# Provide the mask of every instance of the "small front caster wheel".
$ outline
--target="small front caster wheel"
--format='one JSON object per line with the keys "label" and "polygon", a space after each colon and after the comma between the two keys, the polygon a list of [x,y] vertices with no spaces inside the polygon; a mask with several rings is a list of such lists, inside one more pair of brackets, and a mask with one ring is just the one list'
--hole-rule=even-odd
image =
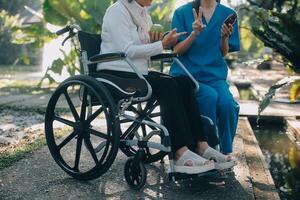
{"label": "small front caster wheel", "polygon": [[145,166],[142,162],[135,162],[133,158],[131,158],[127,160],[125,165],[124,170],[125,179],[127,183],[132,189],[137,190],[141,189],[145,184],[146,182],[147,174]]}

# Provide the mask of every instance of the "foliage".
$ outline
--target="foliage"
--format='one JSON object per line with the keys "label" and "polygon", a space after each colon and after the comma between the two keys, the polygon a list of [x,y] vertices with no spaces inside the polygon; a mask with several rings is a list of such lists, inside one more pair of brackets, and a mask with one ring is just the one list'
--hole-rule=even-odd
{"label": "foliage", "polygon": [[[101,28],[102,20],[106,10],[115,0],[43,0],[42,9],[42,14],[41,23],[37,23],[26,26],[21,26],[19,23],[18,26],[6,28],[11,31],[11,41],[16,44],[25,44],[30,45],[31,48],[39,48],[56,37],[55,34],[46,29],[46,25],[50,24],[58,26],[64,26],[68,24],[77,24],[85,31],[96,33],[101,33]],[[55,81],[51,76],[51,74],[61,74],[63,69],[66,68],[70,75],[74,75],[80,69],[78,60],[78,53],[76,50],[76,44],[73,39],[71,46],[71,51],[67,53],[62,51],[64,57],[53,61],[52,65],[48,67],[47,71],[41,82],[47,79],[51,83]],[[166,30],[169,29],[169,24],[171,17],[172,10],[174,7],[174,0],[154,0],[151,7],[150,6],[149,11],[154,23],[159,23],[165,26]],[[0,7],[13,10],[12,1],[5,0],[0,2]],[[28,61],[28,57],[22,56],[23,59]],[[30,0],[25,1],[30,3]],[[22,5],[25,4],[23,0]],[[18,21],[17,16],[16,17],[16,21]]]}
{"label": "foliage", "polygon": [[[250,24],[252,33],[256,36],[263,42],[265,46],[272,48],[276,52],[283,56],[282,62],[296,73],[300,73],[300,59],[299,55],[300,49],[300,34],[299,36],[300,28],[300,0],[246,0],[251,4],[243,7],[248,13],[249,18],[251,18]],[[276,91],[280,90],[281,87],[292,84],[296,80],[293,76],[289,78],[285,78],[272,86],[266,94],[264,98],[260,103],[258,111],[259,115],[269,104]],[[298,94],[298,86],[293,86],[291,92],[291,101],[295,100],[295,99]]]}
{"label": "foliage", "polygon": [[2,10],[1,12],[0,10],[0,49],[2,50],[0,58],[2,64],[9,64],[13,63],[15,58],[9,56],[9,53],[14,52],[19,48],[17,45],[12,45],[13,36],[12,35],[14,30],[20,25],[19,21],[19,17],[18,15],[14,16],[9,14],[6,10]]}
{"label": "foliage", "polygon": [[238,6],[237,8],[239,19],[240,25],[239,23],[240,31],[241,47],[241,49],[238,54],[240,60],[244,61],[249,59],[249,57],[253,58],[257,58],[260,57],[263,51],[263,46],[264,48],[263,42],[258,39],[251,31],[250,25],[251,21],[251,19],[249,16],[248,11],[247,11],[241,7]]}
{"label": "foliage", "polygon": [[172,16],[173,11],[175,7],[175,1],[173,0],[154,0],[151,7],[149,8],[149,12],[151,16],[152,20],[154,24],[159,24],[163,25],[165,29],[163,30],[169,30],[170,28],[170,23]]}
{"label": "foliage", "polygon": [[259,0],[247,0],[252,6],[246,6],[243,8],[249,12],[249,17],[252,19],[250,23],[252,32],[261,40],[263,41],[265,45],[273,49],[284,57],[285,63],[291,67],[295,72],[300,73],[300,58],[297,53],[300,52],[300,43],[295,41],[300,41],[300,0],[272,0],[265,1]]}
{"label": "foliage", "polygon": [[292,85],[290,89],[290,100],[293,102],[295,102],[296,98],[299,97],[300,97],[300,80],[296,80]]}
{"label": "foliage", "polygon": [[291,76],[293,77],[287,77],[279,81],[270,87],[268,91],[265,95],[265,96],[260,102],[258,110],[258,119],[259,117],[261,112],[269,105],[271,100],[274,96],[276,92],[280,90],[283,86],[287,86],[293,84],[294,82],[296,83],[300,81],[299,77],[295,76]]}
{"label": "foliage", "polygon": [[[112,0],[101,0],[103,1],[95,0],[45,0],[43,6],[43,13],[45,22],[50,23],[54,25],[63,26],[67,24],[76,24],[80,26],[83,30],[88,32],[97,33],[101,32],[101,26],[103,17],[108,6],[115,2]],[[70,53],[63,52],[64,58],[53,61],[52,66],[49,66],[45,75],[40,83],[41,84],[43,80],[47,79],[51,83],[55,81],[51,76],[51,73],[61,74],[65,66],[70,75],[74,75],[80,68],[78,63],[80,63],[75,61],[78,57],[78,53],[76,50],[76,44],[73,40],[72,47]],[[152,17],[154,23],[160,23],[166,27],[169,27],[169,21],[171,17],[171,14],[174,2],[173,0],[154,0],[153,5],[149,9],[150,14]]]}

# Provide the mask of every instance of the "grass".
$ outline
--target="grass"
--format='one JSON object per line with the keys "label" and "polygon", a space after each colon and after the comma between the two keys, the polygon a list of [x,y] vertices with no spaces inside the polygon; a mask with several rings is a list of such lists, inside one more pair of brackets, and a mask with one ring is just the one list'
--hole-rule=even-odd
{"label": "grass", "polygon": [[[1,155],[0,153],[0,170],[1,170],[7,167],[11,166],[18,161],[26,157],[26,155],[27,155],[34,152],[35,151],[46,145],[46,141],[44,136],[43,136],[41,137],[40,137],[33,142],[31,143],[26,143],[26,141],[22,141],[21,144],[18,145],[10,150],[7,151]],[[56,132],[55,137],[58,139],[70,132],[66,129],[60,129]]]}
{"label": "grass", "polygon": [[28,154],[33,152],[46,144],[46,142],[45,138],[42,138],[38,139],[34,142],[30,144],[26,144],[16,148],[12,151],[1,156],[0,159],[0,170],[10,166],[12,165],[23,158]]}

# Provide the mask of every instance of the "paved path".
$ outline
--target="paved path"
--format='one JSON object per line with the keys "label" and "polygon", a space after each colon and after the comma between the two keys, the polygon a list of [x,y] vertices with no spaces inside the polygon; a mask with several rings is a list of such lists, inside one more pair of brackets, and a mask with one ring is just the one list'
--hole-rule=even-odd
{"label": "paved path", "polygon": [[[186,199],[248,199],[279,199],[274,187],[272,179],[269,175],[269,171],[265,168],[265,164],[261,152],[245,118],[241,118],[234,144],[235,153],[238,159],[238,165],[234,168],[235,174],[227,179],[224,185],[211,185],[201,179],[188,180],[177,183],[169,182],[166,177],[166,172],[167,164],[156,163],[147,166],[148,171],[147,184],[141,191],[133,191],[127,185],[124,179],[123,172],[123,168],[127,158],[121,153],[119,153],[113,165],[109,171],[101,177],[95,180],[86,182],[74,180],[64,173],[53,160],[48,151],[46,146],[16,163],[10,167],[0,171],[0,199],[89,199]],[[1,93],[0,108],[11,106],[19,108],[24,107],[45,109],[49,97],[48,94],[13,95]]]}
{"label": "paved path", "polygon": [[[243,199],[247,200],[254,199],[253,189],[244,153],[241,136],[238,136],[235,142],[235,147],[239,160],[239,164],[235,168],[235,175],[229,177],[224,185],[218,186],[209,184],[201,179],[181,181],[178,183],[169,182],[166,177],[166,171],[167,165],[158,162],[147,166],[148,174],[146,186],[140,191],[134,191],[129,188],[124,180],[123,171],[124,164],[127,158],[120,152],[110,170],[101,177],[95,180],[86,182],[74,180],[64,173],[53,160],[48,151],[46,146],[10,167],[0,171],[0,199],[122,199],[126,199],[130,200],[135,199],[221,199]],[[239,132],[242,132],[241,127]]]}

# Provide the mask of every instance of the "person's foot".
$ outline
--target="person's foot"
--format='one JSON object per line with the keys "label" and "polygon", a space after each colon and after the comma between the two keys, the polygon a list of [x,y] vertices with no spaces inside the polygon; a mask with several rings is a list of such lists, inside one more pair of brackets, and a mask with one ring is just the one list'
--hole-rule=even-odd
{"label": "person's foot", "polygon": [[218,151],[210,147],[209,147],[203,152],[202,157],[203,157],[209,160],[214,160],[215,162],[215,168],[218,170],[222,170],[229,169],[236,165],[236,158],[235,158],[231,155],[225,155]]}
{"label": "person's foot", "polygon": [[215,169],[215,166],[214,161],[212,161],[208,160],[189,150],[186,150],[178,159],[174,161],[174,168],[175,172],[190,174],[197,174],[209,171]]}

